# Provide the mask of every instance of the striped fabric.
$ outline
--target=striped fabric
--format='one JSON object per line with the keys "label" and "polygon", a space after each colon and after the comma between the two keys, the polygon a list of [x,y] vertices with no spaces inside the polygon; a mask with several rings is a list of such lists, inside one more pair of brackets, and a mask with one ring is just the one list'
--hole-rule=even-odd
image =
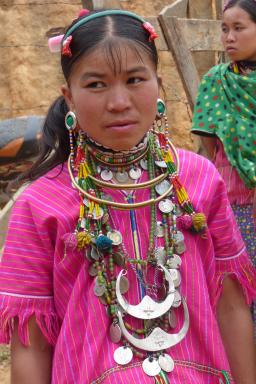
{"label": "striped fabric", "polygon": [[216,155],[214,161],[215,165],[222,177],[225,181],[229,199],[231,205],[240,205],[253,204],[253,199],[254,191],[246,187],[244,183],[241,179],[236,169],[230,165],[228,160],[224,151],[223,145],[220,140],[217,140],[217,148]]}
{"label": "striped fabric", "polygon": [[[93,383],[116,384],[154,383],[154,379],[143,373],[140,360],[135,358],[129,366],[118,366],[113,359],[113,353],[118,346],[110,342],[109,333],[110,320],[104,306],[93,293],[94,279],[88,275],[88,262],[83,253],[66,246],[65,252],[64,239],[74,230],[79,210],[79,197],[77,191],[72,188],[66,166],[62,169],[60,165],[46,176],[41,178],[28,187],[16,203],[11,219],[0,271],[0,311],[1,315],[0,330],[0,342],[9,342],[12,329],[12,317],[19,316],[19,336],[25,345],[29,342],[27,324],[28,318],[34,313],[42,331],[49,342],[55,345],[52,379],[52,384],[82,384]],[[222,180],[213,165],[205,159],[192,153],[180,150],[179,154],[181,163],[181,180],[185,185],[196,210],[206,213],[208,224],[207,239],[185,231],[186,252],[182,255],[182,293],[186,298],[190,313],[190,329],[184,340],[168,352],[176,361],[175,370],[169,374],[171,384],[217,384],[222,383],[220,370],[229,370],[214,313],[215,306],[220,293],[223,279],[226,274],[234,274],[243,286],[246,297],[249,304],[256,291],[255,283],[256,279],[234,220]],[[129,257],[135,257],[129,212],[114,210],[110,210],[112,226],[122,231],[125,248]],[[135,217],[138,229],[139,252],[145,259],[149,236],[149,207],[136,210]],[[127,275],[130,282],[130,288],[126,297],[129,302],[135,304],[141,300],[139,286],[135,272],[131,267]],[[133,194],[136,201],[141,201],[149,198],[149,191],[139,190]],[[108,190],[115,200],[124,201],[125,197],[124,192]],[[183,311],[178,307],[177,312],[178,322],[176,333],[183,322]],[[141,181],[145,181],[148,175],[144,171]],[[157,245],[161,245],[162,239],[158,239]]]}

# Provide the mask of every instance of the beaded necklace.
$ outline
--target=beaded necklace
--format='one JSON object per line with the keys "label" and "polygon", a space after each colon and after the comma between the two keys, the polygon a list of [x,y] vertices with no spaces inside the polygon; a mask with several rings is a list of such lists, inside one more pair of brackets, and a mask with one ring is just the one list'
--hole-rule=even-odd
{"label": "beaded necklace", "polygon": [[[188,329],[189,319],[186,304],[179,291],[181,280],[180,268],[182,260],[182,255],[185,251],[184,234],[177,228],[178,218],[178,211],[181,211],[180,220],[190,217],[190,227],[196,232],[203,232],[205,225],[205,220],[203,215],[194,212],[191,202],[184,188],[179,181],[177,169],[172,153],[172,147],[162,136],[151,133],[148,135],[147,148],[143,148],[143,152],[138,151],[132,160],[128,152],[126,157],[127,163],[123,160],[119,164],[123,170],[130,166],[130,161],[134,161],[143,154],[143,161],[147,163],[149,181],[155,180],[144,186],[150,188],[150,199],[143,205],[134,203],[133,195],[129,193],[127,197],[127,203],[119,203],[118,207],[122,209],[129,209],[131,222],[133,242],[135,247],[135,259],[129,256],[124,246],[121,232],[113,226],[108,206],[116,207],[117,203],[110,200],[104,193],[101,184],[97,182],[99,174],[96,169],[102,161],[102,157],[94,150],[88,150],[88,144],[79,148],[79,161],[75,161],[75,170],[78,174],[75,178],[69,161],[69,170],[74,186],[78,188],[81,198],[80,212],[75,234],[78,249],[85,251],[86,256],[90,262],[89,274],[94,280],[94,293],[105,306],[111,319],[110,332],[111,341],[118,344],[123,343],[115,350],[114,357],[116,363],[123,365],[129,364],[134,355],[143,359],[142,368],[146,374],[155,378],[155,382],[169,383],[165,372],[171,372],[175,366],[171,357],[164,351],[183,339]],[[150,226],[147,255],[141,255],[139,250],[137,225],[134,210],[146,205],[150,205]],[[136,305],[130,305],[122,297],[129,289],[129,281],[126,276],[128,268],[132,271],[140,287],[142,301]],[[182,304],[184,308],[185,319],[182,329],[175,335],[168,333],[169,329],[176,327],[175,311]],[[129,321],[133,318],[141,319],[143,326],[139,328],[133,327]],[[115,185],[111,182],[103,185],[111,189]],[[110,163],[119,156],[107,157],[111,159]],[[138,189],[137,185],[133,183],[133,190]],[[108,159],[104,158],[104,163],[108,163]],[[148,275],[152,271],[153,279]],[[163,245],[156,244],[161,240]],[[164,180],[160,178],[164,173]]]}

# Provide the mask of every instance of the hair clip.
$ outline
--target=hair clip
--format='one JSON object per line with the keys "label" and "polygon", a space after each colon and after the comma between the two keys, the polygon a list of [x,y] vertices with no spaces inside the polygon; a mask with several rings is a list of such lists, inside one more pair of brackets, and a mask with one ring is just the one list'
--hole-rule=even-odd
{"label": "hair clip", "polygon": [[61,45],[64,35],[64,34],[56,36],[55,36],[48,39],[48,46],[51,53],[61,52]]}
{"label": "hair clip", "polygon": [[62,46],[62,50],[61,53],[63,56],[72,57],[72,53],[70,47],[70,46],[72,39],[72,35],[68,36],[64,41]]}
{"label": "hair clip", "polygon": [[88,9],[83,8],[83,9],[80,10],[78,14],[78,18],[86,16],[91,13],[90,12]]}
{"label": "hair clip", "polygon": [[156,32],[155,31],[154,27],[149,22],[145,22],[143,23],[143,27],[149,34],[149,42],[151,42],[155,39],[159,37],[158,36]]}

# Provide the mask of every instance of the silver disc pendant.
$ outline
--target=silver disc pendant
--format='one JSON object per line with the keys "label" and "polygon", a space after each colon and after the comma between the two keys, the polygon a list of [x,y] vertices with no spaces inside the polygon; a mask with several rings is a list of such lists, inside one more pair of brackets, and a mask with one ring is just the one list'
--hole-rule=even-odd
{"label": "silver disc pendant", "polygon": [[167,180],[163,180],[163,181],[155,186],[155,188],[156,192],[160,195],[164,194],[169,189],[170,189],[171,184],[170,186],[170,184]]}
{"label": "silver disc pendant", "polygon": [[161,368],[159,365],[158,360],[152,358],[148,358],[144,360],[142,364],[143,371],[149,376],[153,377],[159,374],[161,370]]}
{"label": "silver disc pendant", "polygon": [[163,371],[168,372],[172,372],[174,368],[174,362],[172,358],[167,354],[163,354],[159,356],[158,361],[160,367]]}
{"label": "silver disc pendant", "polygon": [[98,297],[103,296],[106,291],[106,286],[104,285],[99,285],[95,284],[94,289],[94,294]]}
{"label": "silver disc pendant", "polygon": [[131,362],[132,358],[133,358],[133,354],[132,350],[128,347],[124,347],[124,346],[116,349],[113,356],[116,363],[120,365],[125,365]]}
{"label": "silver disc pendant", "polygon": [[98,271],[94,264],[90,266],[89,269],[89,275],[93,277],[97,276],[98,272]]}
{"label": "silver disc pendant", "polygon": [[140,165],[143,170],[148,170],[148,160],[144,159],[141,159],[140,161]]}
{"label": "silver disc pendant", "polygon": [[159,246],[161,247],[156,248],[155,253],[155,257],[157,261],[157,264],[160,265],[165,265],[166,257],[166,252],[164,247],[163,246]]}
{"label": "silver disc pendant", "polygon": [[155,163],[158,167],[163,168],[167,168],[166,162],[164,160],[160,161],[162,160],[156,160]]}
{"label": "silver disc pendant", "polygon": [[138,167],[134,168],[133,168],[129,170],[129,176],[132,180],[136,180],[140,178],[142,173],[141,169]]}
{"label": "silver disc pendant", "polygon": [[116,180],[120,183],[124,183],[127,182],[128,178],[129,180],[129,176],[127,172],[125,171],[123,172],[116,172],[115,176]]}
{"label": "silver disc pendant", "polygon": [[110,334],[110,338],[112,342],[116,344],[120,342],[122,333],[120,328],[118,324],[114,323],[112,323],[110,327],[110,331],[109,329]]}
{"label": "silver disc pendant", "polygon": [[173,254],[173,255],[168,261],[168,268],[171,268],[176,269],[180,267],[182,263],[181,257],[179,255],[175,254]]}
{"label": "silver disc pendant", "polygon": [[102,180],[107,181],[108,181],[112,180],[113,176],[113,175],[112,171],[106,169],[101,172],[101,176]]}
{"label": "silver disc pendant", "polygon": [[178,308],[181,304],[181,296],[179,292],[180,291],[175,290],[174,299],[173,305],[171,305],[175,308]]}
{"label": "silver disc pendant", "polygon": [[168,319],[170,327],[173,329],[175,329],[177,325],[177,318],[175,313],[174,310],[170,310],[168,315]]}
{"label": "silver disc pendant", "polygon": [[169,269],[169,272],[173,281],[175,288],[177,288],[181,283],[181,276],[180,272],[176,269]]}
{"label": "silver disc pendant", "polygon": [[100,207],[99,206],[97,212],[95,208],[92,213],[94,221],[95,220],[99,220],[103,217],[104,213],[104,210]]}
{"label": "silver disc pendant", "polygon": [[98,252],[95,247],[92,247],[91,251],[91,255],[90,255],[92,259],[98,261],[100,258],[100,256]]}
{"label": "silver disc pendant", "polygon": [[156,237],[160,238],[164,237],[164,226],[162,222],[158,221],[156,225],[155,233]]}
{"label": "silver disc pendant", "polygon": [[174,207],[174,205],[170,199],[163,199],[165,200],[161,200],[158,205],[159,209],[162,213],[168,213],[172,212],[172,211]]}
{"label": "silver disc pendant", "polygon": [[126,277],[122,275],[120,281],[120,290],[121,294],[126,294],[124,293],[128,292],[129,288],[129,281]]}
{"label": "silver disc pendant", "polygon": [[113,245],[120,245],[122,242],[122,234],[117,230],[112,230],[107,233],[107,236],[111,241],[112,239]]}

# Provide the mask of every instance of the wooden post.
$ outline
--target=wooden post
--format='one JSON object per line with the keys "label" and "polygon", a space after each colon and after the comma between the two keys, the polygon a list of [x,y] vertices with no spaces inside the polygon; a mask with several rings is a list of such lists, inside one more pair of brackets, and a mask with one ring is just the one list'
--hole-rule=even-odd
{"label": "wooden post", "polygon": [[[189,0],[189,18],[196,19],[213,19],[213,13],[212,0]],[[214,53],[206,52],[197,52],[193,54],[194,60],[199,73],[200,77],[208,71],[210,67],[216,64],[216,58]]]}

